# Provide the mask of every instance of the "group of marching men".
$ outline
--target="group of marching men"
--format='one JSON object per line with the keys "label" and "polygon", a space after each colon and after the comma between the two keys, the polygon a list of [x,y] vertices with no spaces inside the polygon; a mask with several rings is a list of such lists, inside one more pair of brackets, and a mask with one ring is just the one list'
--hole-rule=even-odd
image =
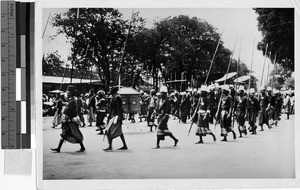
{"label": "group of marching men", "polygon": [[[227,137],[229,133],[233,133],[233,138],[236,139],[236,134],[234,130],[234,119],[238,125],[239,136],[247,135],[247,129],[245,123],[247,119],[249,124],[248,130],[252,135],[257,133],[257,120],[262,132],[264,130],[263,126],[266,125],[270,129],[274,124],[276,127],[283,109],[289,120],[289,115],[293,114],[294,94],[290,91],[283,94],[277,90],[273,90],[270,88],[260,90],[259,95],[252,87],[247,94],[242,85],[237,91],[227,84],[218,89],[211,89],[203,85],[198,92],[187,92],[181,93],[175,92],[168,94],[168,90],[166,86],[161,86],[159,93],[152,89],[149,95],[144,100],[141,95],[141,102],[143,106],[147,106],[146,120],[151,132],[154,126],[157,130],[157,139],[155,149],[160,148],[160,143],[167,135],[174,140],[174,146],[177,146],[178,140],[168,128],[168,119],[173,118],[185,123],[189,117],[197,126],[196,135],[199,136],[199,140],[196,144],[203,143],[203,137],[210,134],[215,142],[217,138],[209,128],[209,123],[219,123],[221,127],[221,131],[222,141],[227,141]],[[83,142],[83,137],[79,129],[79,126],[85,127],[83,107],[88,109],[88,121],[91,125],[96,120],[97,131],[101,131],[97,134],[103,134],[107,136],[109,146],[103,150],[108,151],[112,150],[112,142],[114,138],[120,137],[124,145],[119,150],[126,150],[128,149],[122,129],[122,123],[124,119],[121,96],[119,95],[117,86],[111,88],[109,94],[109,101],[103,90],[95,93],[91,90],[87,98],[83,99],[71,84],[64,95],[67,102],[66,106],[62,111],[62,105],[61,100],[57,100],[57,110],[53,122],[53,126],[57,126],[61,120],[62,128],[61,139],[57,148],[51,149],[56,152],[59,152],[64,141],[75,143],[79,143],[81,147],[79,152],[86,151]],[[104,121],[104,117],[108,117],[105,125]]]}

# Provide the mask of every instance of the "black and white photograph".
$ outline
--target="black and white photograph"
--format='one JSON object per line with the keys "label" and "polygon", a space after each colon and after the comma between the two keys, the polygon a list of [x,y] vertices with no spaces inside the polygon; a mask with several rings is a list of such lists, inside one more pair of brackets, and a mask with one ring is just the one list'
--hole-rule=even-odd
{"label": "black and white photograph", "polygon": [[42,180],[113,180],[216,179],[290,179],[296,177],[295,142],[295,9],[286,7],[210,8],[193,7],[187,8],[150,8],[80,7],[70,4],[68,8],[42,8],[42,82],[42,127]]}

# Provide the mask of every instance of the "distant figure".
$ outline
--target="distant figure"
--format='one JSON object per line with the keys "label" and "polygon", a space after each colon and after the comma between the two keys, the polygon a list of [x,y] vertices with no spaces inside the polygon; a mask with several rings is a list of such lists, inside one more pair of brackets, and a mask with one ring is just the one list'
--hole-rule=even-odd
{"label": "distant figure", "polygon": [[116,92],[118,92],[118,88],[117,86],[110,88],[110,92],[109,92],[112,97],[110,104],[110,110],[108,118],[108,124],[106,129],[106,133],[108,140],[109,146],[105,149],[102,150],[107,151],[113,150],[112,149],[112,142],[114,138],[119,137],[121,138],[123,145],[122,147],[117,150],[127,150],[128,148],[126,144],[125,138],[123,133],[122,130],[123,110],[122,105],[122,101],[121,96]]}
{"label": "distant figure", "polygon": [[76,152],[84,152],[85,148],[83,144],[83,136],[79,128],[80,123],[79,122],[76,118],[77,114],[76,113],[76,102],[74,98],[74,87],[70,84],[68,87],[65,95],[68,102],[63,112],[62,128],[61,139],[57,148],[51,148],[51,150],[59,153],[63,144],[64,141],[67,141],[73,144],[79,143],[81,148]]}
{"label": "distant figure", "polygon": [[150,92],[149,104],[148,106],[147,119],[147,123],[150,128],[151,133],[152,132],[152,128],[153,126],[157,127],[154,122],[154,117],[152,117],[152,115],[154,111],[157,106],[157,97],[154,95],[156,94],[154,89],[153,88]]}
{"label": "distant figure", "polygon": [[53,126],[51,127],[54,128],[60,124],[61,124],[62,116],[62,107],[63,105],[61,96],[63,96],[63,94],[57,94],[56,103],[56,109],[57,109],[55,113],[54,118],[52,122]]}
{"label": "distant figure", "polygon": [[82,123],[82,126],[80,127],[84,127],[86,125],[85,122],[83,115],[83,101],[79,92],[78,91],[74,94],[76,94],[77,100],[76,98],[77,104],[76,112],[79,118],[81,123]]}
{"label": "distant figure", "polygon": [[96,127],[97,127],[96,131],[101,131],[97,134],[103,134],[103,130],[105,127],[104,128],[105,123],[103,122],[105,117],[106,117],[106,105],[105,92],[102,90],[101,90],[97,92],[96,101],[96,114],[97,112],[96,119]]}
{"label": "distant figure", "polygon": [[288,91],[285,95],[284,99],[284,103],[283,107],[285,111],[287,117],[285,118],[288,119],[289,119],[290,111],[291,103],[291,99]]}
{"label": "distant figure", "polygon": [[94,91],[92,88],[89,92],[89,96],[87,100],[88,115],[87,119],[90,124],[88,125],[91,126],[92,126],[92,123],[95,122],[96,118],[95,120],[96,105],[94,93]]}
{"label": "distant figure", "polygon": [[237,123],[238,123],[238,128],[240,136],[239,136],[241,139],[243,132],[246,136],[247,134],[247,130],[245,124],[246,118],[247,100],[246,96],[244,94],[244,88],[242,85],[239,90],[236,98],[235,105]]}
{"label": "distant figure", "polygon": [[250,90],[249,98],[247,104],[247,114],[248,122],[250,126],[249,127],[249,132],[251,132],[251,134],[255,134],[257,133],[256,130],[257,129],[256,122],[256,118],[257,118],[260,107],[259,108],[259,103],[256,97],[255,96],[255,91],[252,87]]}
{"label": "distant figure", "polygon": [[261,95],[259,99],[260,108],[259,115],[259,126],[261,126],[261,130],[259,131],[264,131],[263,126],[265,124],[267,125],[270,130],[271,127],[269,125],[268,115],[267,110],[269,109],[267,109],[269,104],[269,100],[264,89],[261,90]]}

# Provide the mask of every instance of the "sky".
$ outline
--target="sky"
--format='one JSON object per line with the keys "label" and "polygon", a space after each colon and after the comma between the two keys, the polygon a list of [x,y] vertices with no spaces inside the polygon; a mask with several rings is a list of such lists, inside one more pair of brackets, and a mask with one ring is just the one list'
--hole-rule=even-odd
{"label": "sky", "polygon": [[[255,43],[253,61],[253,74],[258,80],[261,80],[261,77],[263,69],[264,61],[266,61],[264,72],[264,79],[263,83],[265,83],[267,76],[268,65],[270,65],[270,73],[273,67],[269,59],[265,59],[261,51],[258,51],[256,47],[258,42],[262,40],[262,35],[258,30],[257,23],[258,25],[257,14],[250,8],[140,8],[142,9],[137,8],[131,9],[127,8],[125,9],[118,9],[123,15],[124,19],[130,19],[133,10],[146,20],[146,27],[152,28],[154,22],[167,17],[172,17],[180,15],[186,15],[190,17],[197,17],[206,21],[210,24],[217,28],[217,32],[222,33],[222,30],[225,28],[222,38],[225,47],[232,51],[233,50],[236,37],[238,37],[233,58],[238,59],[239,55],[242,62],[246,64],[249,70],[251,69],[251,63],[254,40],[255,38]],[[66,60],[70,53],[70,45],[62,34],[52,41],[48,39],[56,33],[57,28],[51,26],[51,19],[46,28],[45,27],[50,13],[50,18],[56,13],[62,13],[68,10],[66,9],[43,9],[43,30],[45,29],[45,34],[43,40],[43,51],[45,54],[57,51],[61,55],[63,60]],[[258,81],[258,86],[260,85],[260,81]]]}

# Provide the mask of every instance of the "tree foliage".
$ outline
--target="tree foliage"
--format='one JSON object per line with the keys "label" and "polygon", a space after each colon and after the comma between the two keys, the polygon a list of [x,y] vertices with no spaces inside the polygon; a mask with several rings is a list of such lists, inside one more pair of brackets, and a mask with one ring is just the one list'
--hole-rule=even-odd
{"label": "tree foliage", "polygon": [[294,71],[294,8],[256,8],[254,9],[258,16],[257,18],[258,22],[258,28],[261,32],[263,37],[262,41],[259,42],[257,46],[258,50],[262,50],[265,55],[266,47],[268,43],[268,50],[267,54],[271,59],[273,63],[276,55],[276,61],[282,66],[287,69]]}
{"label": "tree foliage", "polygon": [[[154,87],[158,87],[159,76],[165,80],[178,79],[182,76],[191,83],[192,78],[199,82],[198,87],[202,83],[208,72],[211,61],[220,37],[218,30],[204,20],[195,17],[191,18],[184,15],[180,15],[172,18],[168,17],[155,22],[154,26],[147,29],[144,25],[145,20],[136,13],[133,15],[131,25],[128,20],[124,20],[121,13],[117,9],[103,8],[82,9],[76,9],[69,9],[66,13],[54,15],[53,26],[59,27],[58,34],[64,34],[71,42],[73,46],[72,51],[72,62],[76,69],[82,70],[91,68],[97,71],[100,78],[108,89],[111,81],[117,82],[118,74],[122,74],[122,85],[135,87],[141,84],[141,75],[153,78]],[[210,74],[225,74],[230,60],[231,51],[224,47],[222,40],[221,42]],[[239,63],[239,76],[246,75],[249,71],[244,63]],[[229,71],[236,71],[238,62],[233,60]],[[121,69],[120,64],[123,52],[124,54],[124,62]],[[128,39],[124,53],[124,44],[127,36]],[[127,33],[130,25],[130,32]]]}

